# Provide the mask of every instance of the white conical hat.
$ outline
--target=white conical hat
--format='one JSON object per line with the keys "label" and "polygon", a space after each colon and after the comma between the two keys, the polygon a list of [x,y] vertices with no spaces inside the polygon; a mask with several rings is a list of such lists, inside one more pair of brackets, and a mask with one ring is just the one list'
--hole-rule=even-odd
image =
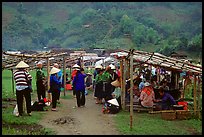
{"label": "white conical hat", "polygon": [[109,65],[113,71],[114,70],[117,68],[112,64]]}
{"label": "white conical hat", "polygon": [[145,82],[144,84],[145,88],[146,86],[150,86],[151,84],[149,82]]}
{"label": "white conical hat", "polygon": [[30,66],[23,61],[20,61],[16,66],[16,68],[28,68]]}
{"label": "white conical hat", "polygon": [[72,67],[75,68],[80,68],[80,66],[76,64]]}
{"label": "white conical hat", "polygon": [[114,105],[119,106],[119,105],[118,101],[114,98],[115,99],[108,100],[109,103]]}
{"label": "white conical hat", "polygon": [[114,87],[119,87],[121,85],[119,81],[118,80],[114,80],[116,81],[111,82],[111,85],[116,86]]}
{"label": "white conical hat", "polygon": [[54,74],[59,72],[60,70],[60,69],[53,67],[50,72],[50,74]]}
{"label": "white conical hat", "polygon": [[100,65],[99,65],[95,66],[95,69],[99,68],[97,69],[101,69],[104,68]]}

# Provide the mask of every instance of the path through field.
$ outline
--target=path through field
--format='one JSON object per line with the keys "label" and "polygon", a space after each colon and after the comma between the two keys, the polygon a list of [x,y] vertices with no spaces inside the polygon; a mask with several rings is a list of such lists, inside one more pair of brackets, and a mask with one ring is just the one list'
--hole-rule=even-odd
{"label": "path through field", "polygon": [[[82,108],[80,107],[73,108],[76,104],[76,98],[68,99],[60,99],[60,107],[57,107],[58,111],[55,112],[50,110],[46,112],[46,113],[43,117],[43,118],[40,122],[40,124],[46,128],[50,128],[55,131],[57,135],[119,135],[120,133],[116,130],[115,125],[113,118],[116,115],[108,114],[103,114],[101,111],[102,105],[96,104],[94,99],[92,93],[91,93],[86,96],[86,106]],[[63,96],[63,93],[60,95]],[[70,91],[69,94],[71,94]]]}

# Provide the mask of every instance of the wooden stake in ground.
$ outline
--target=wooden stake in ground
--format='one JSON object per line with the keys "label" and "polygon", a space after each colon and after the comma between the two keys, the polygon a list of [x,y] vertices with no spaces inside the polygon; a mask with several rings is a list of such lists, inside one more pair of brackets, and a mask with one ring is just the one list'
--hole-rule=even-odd
{"label": "wooden stake in ground", "polygon": [[13,96],[15,94],[14,89],[14,78],[13,69],[11,69],[12,75],[12,86]]}
{"label": "wooden stake in ground", "polygon": [[125,92],[125,90],[123,84],[124,80],[123,82],[123,60],[120,60],[120,71],[121,77],[120,75],[121,89],[121,105],[123,106],[121,106],[124,111],[124,109],[123,102],[124,104],[123,99],[123,92]]}
{"label": "wooden stake in ground", "polygon": [[132,129],[133,117],[132,119],[133,115],[133,55],[132,51],[133,53],[133,49],[130,54],[130,66],[129,64],[130,68],[130,130],[132,130]]}
{"label": "wooden stake in ground", "polygon": [[125,96],[126,88],[125,90],[126,78],[126,62],[124,58],[123,61],[124,65],[123,69],[123,73],[121,75],[123,78],[123,86],[122,84],[124,91],[123,93],[122,91],[122,99],[123,97],[122,102],[123,100],[122,104],[122,108],[124,111],[125,107]]}
{"label": "wooden stake in ground", "polygon": [[65,56],[63,56],[63,68],[64,82],[63,84],[64,88],[64,95],[65,97],[66,87],[66,67]]}
{"label": "wooden stake in ground", "polygon": [[196,98],[197,94],[196,85],[196,75],[194,75],[194,92],[193,90],[194,100],[193,102],[194,106],[194,113],[195,117],[197,115],[196,111],[197,113],[197,99]]}
{"label": "wooden stake in ground", "polygon": [[[50,68],[50,62],[48,57],[47,60],[47,89],[49,92],[50,84],[50,78],[49,74]],[[51,100],[51,93],[48,93],[48,100]]]}

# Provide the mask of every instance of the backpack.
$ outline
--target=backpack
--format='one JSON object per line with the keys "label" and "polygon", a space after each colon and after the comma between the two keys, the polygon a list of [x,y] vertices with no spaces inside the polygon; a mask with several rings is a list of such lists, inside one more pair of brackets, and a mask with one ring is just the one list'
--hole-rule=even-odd
{"label": "backpack", "polygon": [[[31,110],[34,111],[44,111],[44,107],[46,106],[43,100],[40,100],[40,102],[36,101],[34,103],[31,107]],[[40,103],[42,104],[39,104]]]}

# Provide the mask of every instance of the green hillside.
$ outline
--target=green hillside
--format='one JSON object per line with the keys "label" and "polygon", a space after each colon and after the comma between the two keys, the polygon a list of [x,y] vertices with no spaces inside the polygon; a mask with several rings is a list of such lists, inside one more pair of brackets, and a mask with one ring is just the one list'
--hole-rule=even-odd
{"label": "green hillside", "polygon": [[173,51],[177,51],[181,50],[193,55],[196,52],[198,56],[202,54],[202,2],[2,2],[2,46],[3,50],[40,50],[44,47],[51,47],[55,46],[65,48],[76,48],[89,49],[98,48],[115,49],[119,48],[126,49],[133,48],[141,50],[159,52],[168,55]]}

